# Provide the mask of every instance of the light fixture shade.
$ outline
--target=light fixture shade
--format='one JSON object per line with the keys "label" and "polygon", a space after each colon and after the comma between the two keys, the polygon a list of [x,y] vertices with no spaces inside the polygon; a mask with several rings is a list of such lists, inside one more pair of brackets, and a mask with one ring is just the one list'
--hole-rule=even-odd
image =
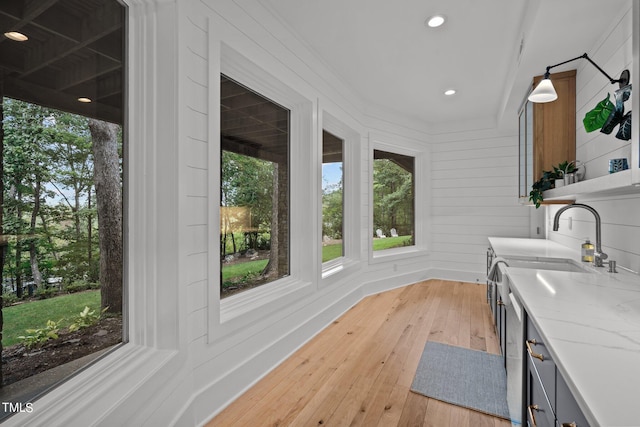
{"label": "light fixture shade", "polygon": [[549,78],[543,78],[540,82],[536,88],[532,91],[528,98],[532,102],[537,103],[541,103],[550,102],[556,100],[558,96],[552,83]]}

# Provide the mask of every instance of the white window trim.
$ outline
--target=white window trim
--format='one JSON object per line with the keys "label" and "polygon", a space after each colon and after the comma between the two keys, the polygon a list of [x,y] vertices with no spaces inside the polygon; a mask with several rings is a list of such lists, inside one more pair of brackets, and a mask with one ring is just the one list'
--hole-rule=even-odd
{"label": "white window trim", "polygon": [[[429,192],[429,158],[427,149],[414,142],[395,136],[383,136],[370,134],[368,155],[369,167],[369,185],[368,240],[369,263],[373,264],[427,255],[428,225],[424,222],[427,215]],[[374,149],[413,157],[415,162],[414,179],[415,183],[414,208],[414,246],[394,248],[377,251],[373,251],[373,194],[372,188],[373,182],[373,159]],[[387,142],[392,139],[394,143]]]}
{"label": "white window trim", "polygon": [[[313,261],[319,250],[310,248],[320,239],[313,236],[314,229],[309,226],[310,221],[317,221],[316,215],[308,215],[309,207],[318,205],[312,198],[314,180],[307,171],[311,162],[314,137],[314,103],[288,86],[259,65],[250,60],[228,44],[212,42],[213,55],[220,55],[219,69],[210,71],[212,81],[218,80],[220,72],[290,110],[290,143],[289,152],[290,194],[289,204],[290,250],[290,272],[289,276],[221,300],[219,293],[220,268],[219,225],[220,173],[210,173],[209,264],[212,270],[209,281],[209,342],[229,334],[287,306],[296,300],[313,292],[312,285],[317,269]],[[220,166],[219,140],[220,128],[219,85],[214,84],[210,86],[211,100],[210,141],[214,142],[209,154],[210,171],[219,171]]]}
{"label": "white window trim", "polygon": [[[343,140],[343,256],[326,262],[322,264],[322,254],[320,249],[320,261],[322,269],[322,286],[331,283],[359,266],[361,247],[359,220],[361,193],[360,165],[361,149],[361,138],[359,133],[319,106],[319,133],[318,137],[320,142],[318,152],[320,165],[322,164],[322,131],[325,130]],[[320,199],[319,204],[319,235],[322,236],[322,204]],[[320,166],[318,194],[322,195],[322,167]]]}

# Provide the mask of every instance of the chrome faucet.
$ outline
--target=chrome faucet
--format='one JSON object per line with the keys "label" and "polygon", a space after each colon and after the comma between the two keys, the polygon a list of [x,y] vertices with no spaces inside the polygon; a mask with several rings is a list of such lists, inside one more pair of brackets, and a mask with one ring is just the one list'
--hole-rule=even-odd
{"label": "chrome faucet", "polygon": [[596,238],[594,257],[594,265],[597,267],[603,267],[603,260],[607,260],[608,255],[602,251],[601,242],[601,220],[600,216],[594,208],[585,204],[576,203],[567,205],[559,209],[556,213],[554,218],[553,231],[558,231],[559,227],[559,219],[561,214],[567,210],[573,208],[583,208],[589,211],[594,215],[596,228]]}

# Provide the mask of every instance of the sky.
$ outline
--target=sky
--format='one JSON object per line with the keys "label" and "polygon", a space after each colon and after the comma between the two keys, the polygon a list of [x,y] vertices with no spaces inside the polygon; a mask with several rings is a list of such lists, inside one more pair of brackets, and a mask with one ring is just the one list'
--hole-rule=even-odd
{"label": "sky", "polygon": [[342,175],[342,162],[337,162],[333,163],[323,163],[322,168],[322,189],[325,190],[331,185],[334,185],[340,182]]}

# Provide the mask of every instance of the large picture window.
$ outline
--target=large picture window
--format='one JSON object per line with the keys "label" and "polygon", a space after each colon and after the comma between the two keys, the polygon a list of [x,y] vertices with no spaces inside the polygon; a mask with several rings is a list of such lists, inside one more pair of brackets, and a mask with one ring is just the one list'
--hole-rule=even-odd
{"label": "large picture window", "polygon": [[220,294],[222,298],[280,279],[290,274],[289,237],[289,167],[290,111],[267,98],[222,74],[220,83],[221,135],[221,181],[220,224],[221,281]]}
{"label": "large picture window", "polygon": [[76,1],[41,2],[33,9],[26,2],[0,1],[3,31],[15,30],[0,36],[0,159],[1,169],[0,252],[0,274],[2,281],[0,328],[2,363],[0,382],[4,405],[0,420],[32,400],[127,338],[123,328],[124,286],[123,185],[125,88],[125,9],[117,0],[93,0],[90,5]]}
{"label": "large picture window", "polygon": [[373,151],[373,247],[374,251],[406,246],[413,246],[415,242],[415,227],[414,223],[415,215],[415,158],[410,156],[378,150]]}

